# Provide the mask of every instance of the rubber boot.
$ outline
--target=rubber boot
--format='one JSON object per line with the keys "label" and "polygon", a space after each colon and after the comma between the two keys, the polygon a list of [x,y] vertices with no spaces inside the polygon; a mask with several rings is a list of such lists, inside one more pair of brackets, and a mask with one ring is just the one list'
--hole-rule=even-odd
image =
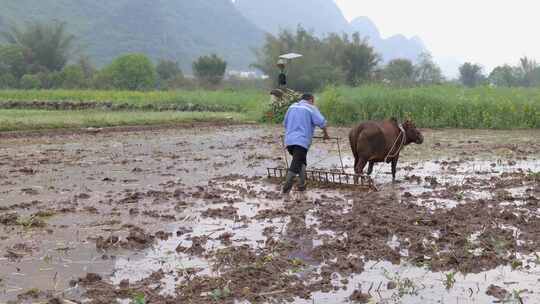
{"label": "rubber boot", "polygon": [[285,183],[283,187],[283,194],[288,194],[291,190],[293,186],[294,182],[294,179],[296,175],[294,172],[288,171],[287,174]]}
{"label": "rubber boot", "polygon": [[306,165],[302,165],[301,170],[299,176],[299,180],[298,191],[303,192],[306,190]]}

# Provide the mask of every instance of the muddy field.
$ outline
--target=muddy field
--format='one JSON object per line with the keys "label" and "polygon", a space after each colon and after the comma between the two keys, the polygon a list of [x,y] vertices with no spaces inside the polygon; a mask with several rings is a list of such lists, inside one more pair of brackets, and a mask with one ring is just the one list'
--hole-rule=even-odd
{"label": "muddy field", "polygon": [[[349,188],[313,187],[305,194],[294,193],[288,200],[281,197],[278,182],[265,178],[266,167],[281,166],[284,154],[279,144],[281,129],[256,126],[205,126],[190,128],[67,135],[0,137],[0,303],[352,303],[540,303],[540,130],[510,131],[424,130],[425,142],[422,146],[411,145],[403,151],[396,184],[391,182],[389,165],[376,165],[373,176],[379,191],[369,193]],[[336,144],[316,142],[308,158],[312,168],[337,168],[339,161]],[[352,172],[352,159],[347,143],[342,141],[347,171]],[[346,138],[346,129],[334,130],[331,134]]]}

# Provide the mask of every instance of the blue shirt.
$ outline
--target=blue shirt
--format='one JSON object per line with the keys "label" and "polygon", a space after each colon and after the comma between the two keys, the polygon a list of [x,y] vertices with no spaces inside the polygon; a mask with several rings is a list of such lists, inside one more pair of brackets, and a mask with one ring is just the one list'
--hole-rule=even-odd
{"label": "blue shirt", "polygon": [[296,145],[301,146],[307,149],[311,146],[312,140],[316,126],[322,128],[326,127],[326,120],[317,108],[309,103],[308,101],[302,100],[290,106],[285,116],[284,122],[285,132],[285,145],[288,146]]}

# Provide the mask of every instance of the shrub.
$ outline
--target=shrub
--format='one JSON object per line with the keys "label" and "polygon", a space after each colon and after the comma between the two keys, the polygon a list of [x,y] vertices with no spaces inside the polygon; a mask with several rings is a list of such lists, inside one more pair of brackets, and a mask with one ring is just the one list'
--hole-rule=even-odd
{"label": "shrub", "polygon": [[8,73],[3,73],[1,74],[0,75],[0,89],[2,89],[15,88],[17,85],[17,80],[12,74]]}
{"label": "shrub", "polygon": [[91,82],[91,86],[96,89],[103,90],[110,90],[114,89],[113,83],[112,76],[110,71],[106,69],[103,69],[93,75]]}
{"label": "shrub", "polygon": [[412,85],[414,81],[414,71],[415,73],[413,62],[407,59],[393,59],[384,67],[383,74],[386,80],[390,81],[391,84],[398,86],[403,86]]}
{"label": "shrub", "polygon": [[113,87],[117,89],[132,90],[147,90],[156,87],[156,72],[152,63],[148,57],[142,54],[128,54],[120,57],[114,60],[101,74],[99,78],[100,85],[104,85],[101,81],[106,80],[110,80]]}
{"label": "shrub", "polygon": [[38,77],[40,76],[27,74],[23,76],[22,77],[20,81],[20,87],[23,89],[40,89],[42,84],[40,78]]}
{"label": "shrub", "polygon": [[227,66],[226,62],[215,54],[210,55],[212,56],[203,56],[198,58],[193,64],[193,71],[198,80],[204,85],[217,85],[223,80]]}
{"label": "shrub", "polygon": [[41,89],[49,89],[60,88],[65,80],[63,72],[57,71],[53,71],[55,72],[39,72],[35,74],[39,80],[41,84]]}
{"label": "shrub", "polygon": [[161,59],[156,66],[156,70],[158,78],[158,84],[160,89],[174,89],[182,87],[187,83],[185,80],[183,73],[180,67],[178,62],[169,60],[165,60]]}
{"label": "shrub", "polygon": [[12,75],[15,79],[19,79],[26,73],[27,67],[25,61],[25,52],[23,48],[19,46],[11,45],[0,45],[0,74],[4,74],[8,73]]}
{"label": "shrub", "polygon": [[88,82],[85,77],[85,73],[80,65],[71,65],[64,68],[62,72],[62,76],[63,80],[60,86],[64,88],[69,89],[85,88],[88,86]]}
{"label": "shrub", "polygon": [[158,63],[156,67],[156,71],[158,76],[160,80],[165,80],[165,81],[174,79],[180,76],[184,77],[183,76],[183,73],[179,66],[179,63],[174,61],[169,60],[165,60],[161,59]]}

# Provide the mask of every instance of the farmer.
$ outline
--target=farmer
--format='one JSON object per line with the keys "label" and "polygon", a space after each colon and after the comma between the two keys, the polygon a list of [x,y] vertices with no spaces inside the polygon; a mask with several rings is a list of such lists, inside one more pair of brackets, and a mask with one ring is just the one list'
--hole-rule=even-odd
{"label": "farmer", "polygon": [[286,177],[285,183],[283,187],[283,193],[288,194],[293,186],[296,175],[300,177],[298,188],[299,191],[305,191],[306,185],[306,169],[307,163],[306,158],[308,150],[310,147],[316,126],[320,127],[323,131],[325,140],[330,139],[326,127],[326,120],[315,105],[315,99],[313,95],[307,93],[302,96],[300,101],[291,105],[286,113],[284,121],[285,133],[285,144],[288,151],[292,156],[292,161]]}

